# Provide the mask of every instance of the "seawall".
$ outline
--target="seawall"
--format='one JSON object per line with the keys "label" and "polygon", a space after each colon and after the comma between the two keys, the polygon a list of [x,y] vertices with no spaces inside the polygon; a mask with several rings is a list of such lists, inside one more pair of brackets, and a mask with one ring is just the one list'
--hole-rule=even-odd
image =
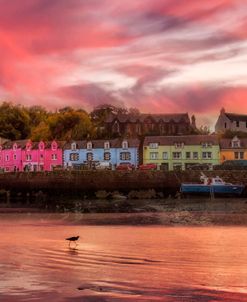
{"label": "seawall", "polygon": [[[61,194],[70,196],[79,195],[86,193],[90,194],[100,190],[111,191],[115,190],[120,192],[127,193],[133,190],[149,190],[153,189],[158,192],[162,192],[166,195],[174,194],[179,190],[181,182],[199,182],[200,175],[200,171],[184,171],[178,172],[156,171],[138,171],[60,171],[48,172],[10,173],[0,174],[0,190],[5,191],[24,193],[38,192],[41,191],[51,195],[57,195]],[[229,171],[207,171],[206,176],[221,176],[225,181],[235,183],[243,183],[247,185],[247,171]]]}

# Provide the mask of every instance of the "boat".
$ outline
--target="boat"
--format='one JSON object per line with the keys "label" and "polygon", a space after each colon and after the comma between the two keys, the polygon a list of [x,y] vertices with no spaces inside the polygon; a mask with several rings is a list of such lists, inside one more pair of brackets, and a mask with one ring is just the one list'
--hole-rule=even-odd
{"label": "boat", "polygon": [[241,184],[237,184],[227,183],[221,178],[219,176],[213,177],[207,177],[203,172],[201,178],[200,176],[201,183],[182,183],[181,186],[180,190],[182,194],[205,194],[216,195],[214,194],[221,195],[229,195],[240,196],[243,192],[245,188],[245,185]]}

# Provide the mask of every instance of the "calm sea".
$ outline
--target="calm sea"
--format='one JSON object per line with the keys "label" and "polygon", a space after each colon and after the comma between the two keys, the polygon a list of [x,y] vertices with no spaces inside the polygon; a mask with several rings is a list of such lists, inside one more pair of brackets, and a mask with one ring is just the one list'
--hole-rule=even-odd
{"label": "calm sea", "polygon": [[[68,216],[64,214],[59,215],[37,214],[0,214],[0,301],[6,302],[33,301],[145,301],[247,301],[247,227],[178,227],[156,226],[93,226],[81,225],[83,215]],[[65,237],[80,235],[79,245],[68,246]]]}

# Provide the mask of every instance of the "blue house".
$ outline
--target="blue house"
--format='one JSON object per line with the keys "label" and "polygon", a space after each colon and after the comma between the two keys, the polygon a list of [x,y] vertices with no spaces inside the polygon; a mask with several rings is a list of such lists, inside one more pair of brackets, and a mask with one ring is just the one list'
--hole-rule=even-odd
{"label": "blue house", "polygon": [[136,167],[139,163],[138,150],[139,152],[139,145],[140,143],[138,139],[112,139],[110,140],[101,140],[79,141],[74,141],[67,143],[64,147],[64,164],[65,168],[79,168],[83,165],[88,165],[92,167],[99,162],[108,162],[114,167],[118,166],[121,163],[129,163]]}

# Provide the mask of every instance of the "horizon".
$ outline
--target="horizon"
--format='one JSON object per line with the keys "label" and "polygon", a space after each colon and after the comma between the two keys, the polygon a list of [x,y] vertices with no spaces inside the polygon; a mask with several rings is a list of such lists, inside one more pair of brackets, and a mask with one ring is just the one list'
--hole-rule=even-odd
{"label": "horizon", "polygon": [[0,16],[0,41],[1,45],[0,82],[0,99],[26,106],[40,105],[49,110],[70,106],[83,109],[90,113],[96,105],[107,103],[117,106],[136,107],[143,113],[157,114],[161,112],[169,114],[185,112],[196,116],[197,125],[208,125],[212,132],[222,106],[228,112],[237,113],[241,111],[247,114],[247,88],[246,84],[247,68],[247,45],[245,28],[247,16],[246,4],[239,0],[212,0],[201,3],[195,0],[187,1],[153,0],[133,0],[122,3],[110,0],[91,1],[69,0],[28,0],[23,3],[16,0],[0,0],[1,7]]}

